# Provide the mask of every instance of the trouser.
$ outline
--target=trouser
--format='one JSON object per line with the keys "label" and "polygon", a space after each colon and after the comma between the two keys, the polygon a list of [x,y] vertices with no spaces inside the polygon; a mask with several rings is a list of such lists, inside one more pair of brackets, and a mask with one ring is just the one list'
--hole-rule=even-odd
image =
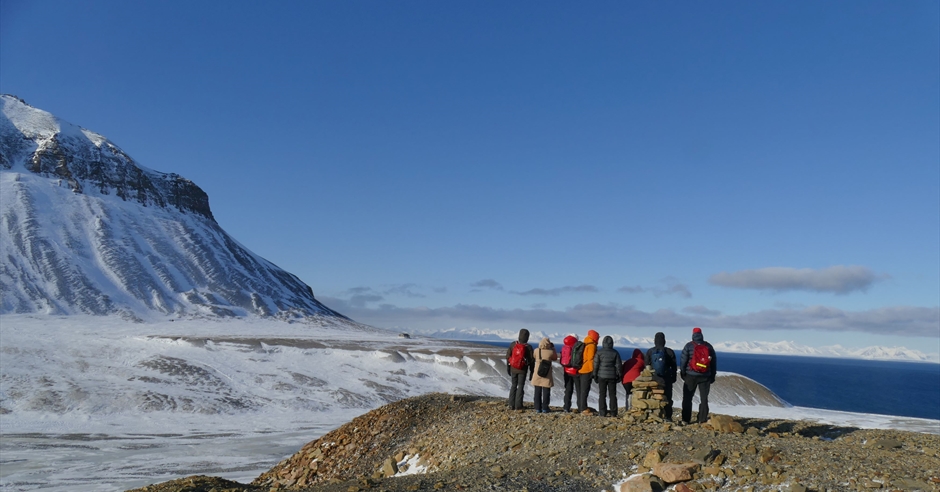
{"label": "trouser", "polygon": [[631,400],[630,402],[632,392],[633,382],[623,383],[622,384],[626,394],[625,399],[624,407],[625,411],[631,409]]}
{"label": "trouser", "polygon": [[526,371],[513,368],[511,368],[510,373],[511,385],[509,397],[509,407],[514,410],[523,408],[524,389],[526,381]]}
{"label": "trouser", "polygon": [[536,386],[534,388],[534,404],[536,412],[548,412],[549,410],[551,392],[551,388]]}
{"label": "trouser", "polygon": [[618,413],[617,390],[617,379],[612,379],[600,378],[598,381],[599,391],[598,396],[599,400],[598,405],[598,412],[600,416],[605,417],[608,415],[608,399],[609,401],[609,411],[611,415],[616,417]]}
{"label": "trouser", "polygon": [[571,375],[567,373],[563,373],[563,377],[565,388],[564,393],[563,408],[565,412],[569,412],[571,408],[572,394],[575,388],[575,384],[577,381],[577,375]]}
{"label": "trouser", "polygon": [[700,404],[698,410],[697,423],[703,423],[707,421],[708,413],[708,396],[710,388],[710,375],[695,375],[687,374],[684,378],[682,408],[682,420],[687,423],[691,422],[692,401],[697,387],[699,391]]}
{"label": "trouser", "polygon": [[673,383],[667,382],[664,388],[665,393],[664,393],[666,405],[664,408],[664,418],[670,421],[672,420],[673,408]]}
{"label": "trouser", "polygon": [[592,376],[591,372],[586,374],[578,374],[577,379],[577,391],[578,395],[577,399],[578,411],[582,412],[588,408],[588,398],[591,387],[592,380]]}

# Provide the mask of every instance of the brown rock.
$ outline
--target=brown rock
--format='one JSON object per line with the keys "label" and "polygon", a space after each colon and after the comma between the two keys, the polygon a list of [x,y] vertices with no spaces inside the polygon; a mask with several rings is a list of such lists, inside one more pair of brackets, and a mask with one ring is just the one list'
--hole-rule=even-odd
{"label": "brown rock", "polygon": [[661,492],[666,488],[664,483],[656,477],[645,474],[632,477],[619,485],[616,492]]}
{"label": "brown rock", "polygon": [[387,458],[383,464],[382,469],[382,475],[386,477],[390,477],[396,475],[399,470],[397,464],[393,458]]}
{"label": "brown rock", "polygon": [[661,462],[663,457],[663,453],[658,449],[654,449],[649,451],[642,462],[643,466],[649,468],[653,468],[657,464]]}
{"label": "brown rock", "polygon": [[695,463],[657,463],[653,468],[653,473],[667,483],[673,483],[691,480],[693,473],[699,469],[699,465]]}
{"label": "brown rock", "polygon": [[712,415],[707,424],[711,428],[719,432],[726,433],[732,432],[737,433],[745,432],[743,426],[731,417],[726,415]]}
{"label": "brown rock", "polygon": [[760,463],[767,463],[772,460],[778,454],[775,450],[771,448],[763,448],[760,453],[759,458]]}

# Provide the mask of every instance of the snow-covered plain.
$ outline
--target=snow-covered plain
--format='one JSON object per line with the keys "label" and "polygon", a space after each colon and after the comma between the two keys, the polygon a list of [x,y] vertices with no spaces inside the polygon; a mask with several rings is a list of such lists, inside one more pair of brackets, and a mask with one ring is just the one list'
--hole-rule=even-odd
{"label": "snow-covered plain", "polygon": [[[223,319],[181,319],[142,323],[128,322],[119,317],[0,315],[0,488],[6,490],[121,490],[193,474],[209,474],[247,482],[297,450],[305,443],[367,411],[391,401],[435,391],[504,396],[508,388],[502,349],[440,339],[400,338],[396,333],[350,324],[330,325],[326,320],[304,323],[255,318]],[[939,421],[825,411],[788,406],[759,384],[737,375],[721,373],[711,395],[713,412],[775,418],[802,418],[861,427],[900,428],[924,432],[940,432]],[[553,392],[552,404],[561,404],[561,392]]]}

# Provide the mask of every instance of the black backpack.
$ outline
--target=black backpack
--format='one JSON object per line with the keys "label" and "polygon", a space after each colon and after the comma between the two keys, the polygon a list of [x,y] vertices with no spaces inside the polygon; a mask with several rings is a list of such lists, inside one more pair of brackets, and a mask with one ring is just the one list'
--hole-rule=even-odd
{"label": "black backpack", "polygon": [[585,345],[582,340],[575,343],[571,352],[571,359],[569,367],[577,369],[581,368],[583,364],[583,360],[584,350]]}

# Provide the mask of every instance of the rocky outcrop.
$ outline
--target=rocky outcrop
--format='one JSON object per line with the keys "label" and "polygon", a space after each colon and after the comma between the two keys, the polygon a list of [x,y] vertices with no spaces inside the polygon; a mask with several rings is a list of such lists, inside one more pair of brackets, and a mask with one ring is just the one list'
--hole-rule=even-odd
{"label": "rocky outcrop", "polygon": [[770,490],[870,490],[875,489],[940,491],[940,436],[907,432],[833,427],[811,422],[733,418],[746,432],[717,432],[705,425],[676,426],[670,423],[650,423],[559,412],[541,414],[509,411],[503,398],[432,394],[393,403],[362,416],[312,442],[247,485],[216,482],[206,477],[192,477],[140,489],[155,492],[179,492],[185,490],[291,490],[350,491],[467,490],[594,491],[598,490],[651,491]]}

